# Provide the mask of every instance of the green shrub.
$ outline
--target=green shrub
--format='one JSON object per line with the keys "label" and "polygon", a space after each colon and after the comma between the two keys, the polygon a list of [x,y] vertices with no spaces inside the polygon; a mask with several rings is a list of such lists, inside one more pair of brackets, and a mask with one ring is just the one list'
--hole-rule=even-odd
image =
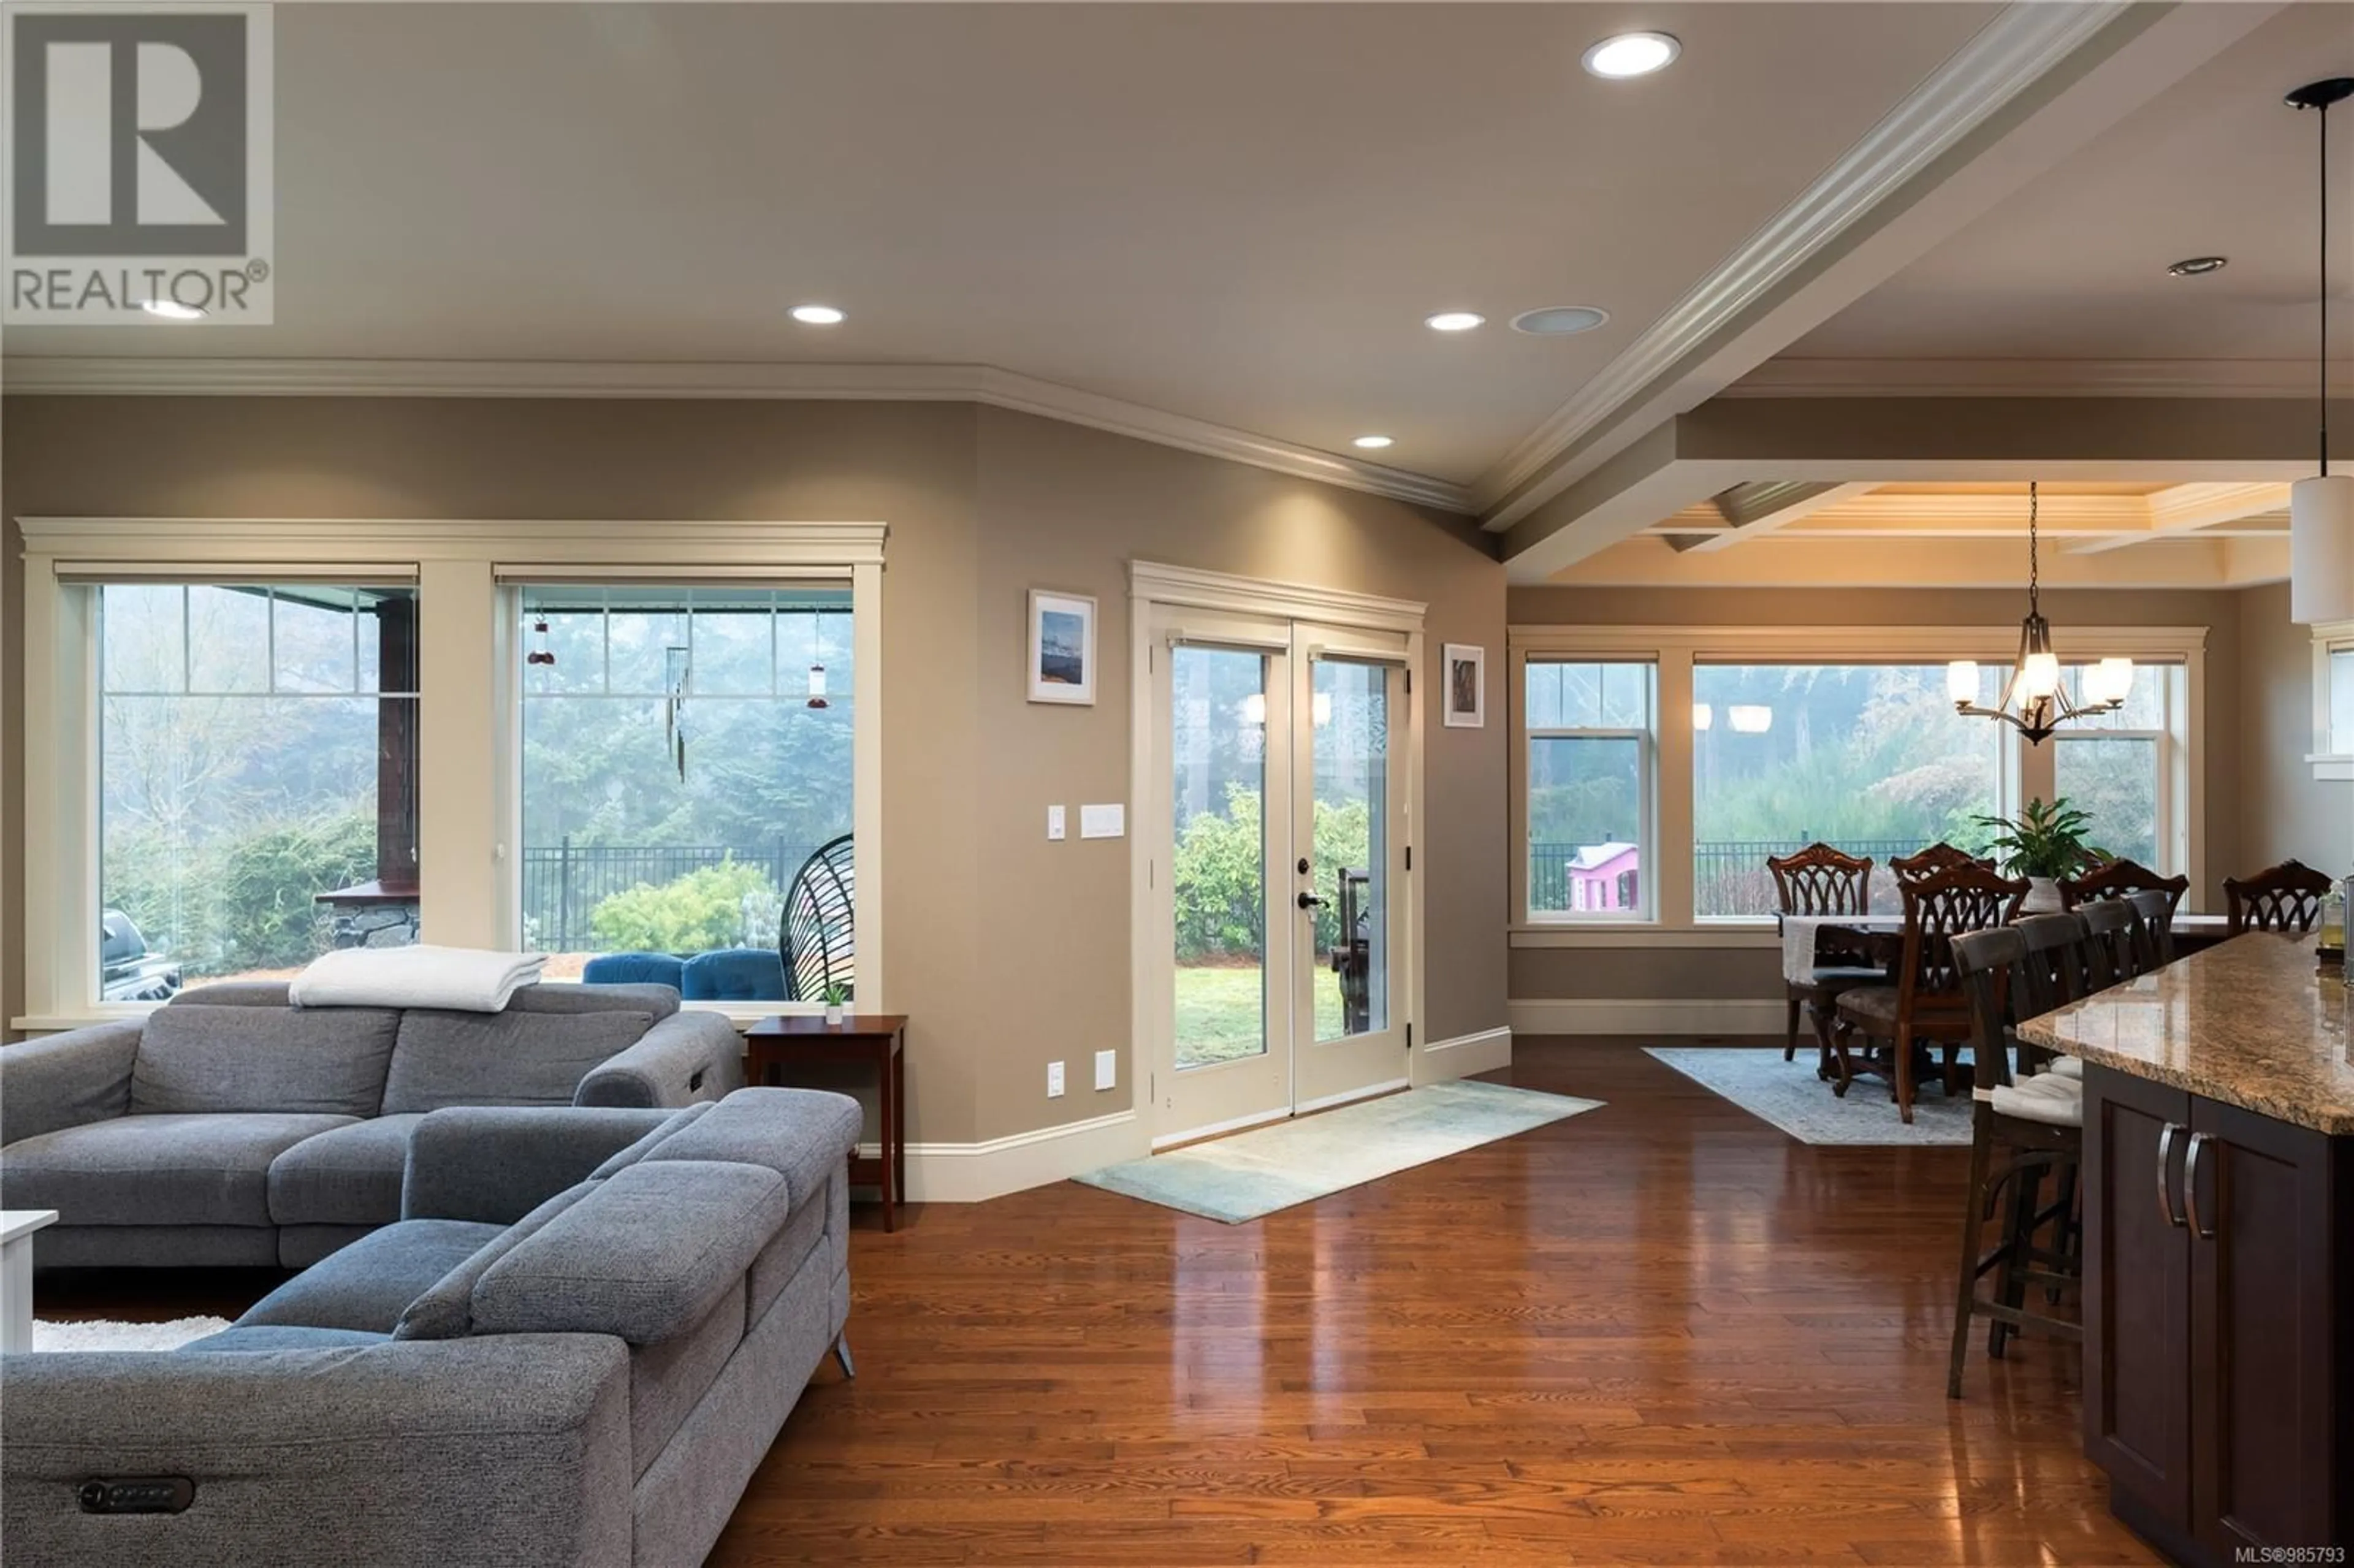
{"label": "green shrub", "polygon": [[[1244,785],[1230,785],[1225,814],[1200,813],[1188,821],[1177,842],[1172,866],[1177,958],[1189,963],[1215,958],[1258,959],[1264,944],[1264,850],[1261,802],[1257,792]],[[1316,894],[1327,901],[1317,912],[1318,950],[1330,950],[1341,934],[1334,867],[1367,868],[1370,849],[1370,810],[1362,800],[1338,806],[1320,800],[1314,810]]]}
{"label": "green shrub", "polygon": [[590,914],[590,927],[600,946],[607,951],[644,951],[688,954],[738,945],[744,928],[746,898],[758,895],[775,895],[761,867],[730,859],[698,869],[665,884],[639,885],[599,901]]}
{"label": "green shrub", "polygon": [[218,938],[224,971],[301,967],[318,955],[321,915],[314,895],[362,883],[376,874],[377,827],[373,814],[355,812],[270,828],[229,842],[223,853],[218,891]]}

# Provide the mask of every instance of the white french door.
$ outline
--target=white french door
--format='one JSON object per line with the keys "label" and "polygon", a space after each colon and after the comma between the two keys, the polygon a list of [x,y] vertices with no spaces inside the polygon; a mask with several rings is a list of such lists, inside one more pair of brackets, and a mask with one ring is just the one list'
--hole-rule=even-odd
{"label": "white french door", "polygon": [[1143,604],[1139,803],[1145,893],[1140,903],[1140,1005],[1156,1146],[1249,1125],[1401,1086],[1408,1079],[1411,999],[1409,637],[1404,633],[1168,604]]}

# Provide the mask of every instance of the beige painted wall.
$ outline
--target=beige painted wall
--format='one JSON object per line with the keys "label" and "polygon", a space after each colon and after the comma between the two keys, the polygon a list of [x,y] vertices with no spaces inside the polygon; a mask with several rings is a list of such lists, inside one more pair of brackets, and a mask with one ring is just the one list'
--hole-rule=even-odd
{"label": "beige painted wall", "polygon": [[2243,590],[2240,597],[2240,686],[2243,822],[2235,873],[2243,875],[2291,857],[2341,876],[2354,866],[2354,782],[2316,780],[2305,758],[2313,749],[2311,645],[2309,630],[2288,620],[2288,588],[2282,584]]}
{"label": "beige painted wall", "polygon": [[[2023,594],[1999,590],[1671,588],[1514,587],[1509,594],[1509,621],[1515,625],[2009,625],[2024,613]],[[2221,880],[2240,863],[2242,662],[2241,593],[2223,591],[2063,591],[2043,594],[2044,612],[2058,625],[2208,626],[2203,790],[2208,908],[2221,908]],[[1771,948],[1662,947],[1655,948],[1513,948],[1509,959],[1510,996],[1516,1000],[1779,1000],[1779,959]]]}
{"label": "beige painted wall", "polygon": [[[12,515],[407,517],[880,520],[891,525],[885,576],[885,888],[888,1003],[909,1013],[910,1137],[928,1143],[984,1140],[1127,1108],[1137,1071],[1127,1054],[1129,999],[1126,844],[1044,839],[1044,805],[1128,800],[1125,562],[1132,557],[1429,599],[1431,659],[1444,640],[1502,646],[1503,571],[1469,526],[1394,503],[1097,432],[963,404],[564,400],[15,398],[0,477]],[[1474,1033],[1504,1023],[1504,732],[1433,731],[1427,770],[1434,820],[1416,861],[1430,905],[1428,1038]],[[1098,705],[1087,710],[1034,707],[1022,699],[1024,592],[1033,584],[1090,592],[1101,600]],[[20,539],[6,526],[6,652],[0,725],[17,726]],[[0,885],[0,930],[17,931],[25,892],[12,854]],[[1119,1089],[1089,1090],[1093,1051],[1122,1052]],[[12,939],[0,982],[9,1016],[21,1011],[21,954]],[[1073,1092],[1045,1100],[1044,1063],[1068,1061]]]}

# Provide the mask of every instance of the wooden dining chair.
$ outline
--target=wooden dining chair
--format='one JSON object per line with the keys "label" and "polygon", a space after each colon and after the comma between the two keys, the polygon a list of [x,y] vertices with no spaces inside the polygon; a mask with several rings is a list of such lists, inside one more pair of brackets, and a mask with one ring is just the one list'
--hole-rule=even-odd
{"label": "wooden dining chair", "polygon": [[[1982,1064],[1973,1087],[1971,1160],[1961,1241],[1956,1314],[1949,1355],[1948,1397],[1960,1399],[1969,1328],[1978,1318],[1989,1318],[1988,1354],[2001,1360],[2009,1338],[2031,1327],[2062,1340],[2082,1342],[2082,1321],[2029,1309],[2030,1287],[2042,1286],[2046,1306],[2054,1305],[2082,1276],[2081,1230],[2073,1220],[2076,1181],[2082,1160],[2083,1098],[2081,1078],[2054,1071],[2015,1079],[2007,1069],[2017,1020],[2026,1016],[2036,963],[2023,925],[1958,934],[1950,942],[1969,1014],[1974,1064]],[[1985,1223],[1999,1215],[2002,1229],[1995,1247],[1983,1247]],[[1978,1285],[1990,1273],[1995,1277],[1991,1297],[1980,1297]],[[2054,1189],[2049,1204],[2042,1195],[2047,1177]]]}
{"label": "wooden dining chair", "polygon": [[2065,909],[2104,899],[2122,899],[2140,891],[2161,891],[2167,895],[2168,914],[2177,907],[2189,890],[2188,875],[2164,877],[2129,859],[2116,857],[2075,877],[2060,879],[2057,885]]}
{"label": "wooden dining chair", "polygon": [[2137,939],[2142,945],[2140,959],[2144,972],[2176,962],[2178,952],[2172,929],[2177,899],[2154,887],[2128,894],[2126,901],[2141,915],[2141,924],[2137,928]]}
{"label": "wooden dining chair", "polygon": [[1916,880],[1965,865],[1978,865],[1993,870],[1991,862],[1978,858],[1952,844],[1940,841],[1909,856],[1892,856],[1888,865],[1901,883]]}
{"label": "wooden dining chair", "polygon": [[[1787,856],[1767,858],[1766,864],[1775,881],[1779,909],[1783,916],[1861,916],[1868,912],[1873,860],[1851,855],[1818,842]],[[1827,1076],[1830,1059],[1829,1029],[1833,1005],[1839,993],[1853,986],[1885,981],[1885,969],[1871,963],[1868,955],[1817,946],[1810,980],[1787,980],[1786,1061],[1794,1060],[1801,1009],[1811,1010],[1819,1045],[1819,1073]]]}
{"label": "wooden dining chair", "polygon": [[1903,944],[1894,985],[1854,987],[1840,995],[1833,1029],[1833,1052],[1838,1075],[1833,1091],[1843,1098],[1858,1070],[1851,1041],[1857,1033],[1889,1044],[1886,1064],[1868,1053],[1862,1071],[1887,1075],[1903,1122],[1913,1122],[1915,1050],[1929,1044],[1943,1047],[1943,1085],[1949,1095],[1955,1091],[1957,1054],[1971,1034],[1967,1009],[1952,958],[1953,937],[2006,923],[2014,918],[2030,885],[2026,879],[2007,879],[1965,857],[1963,864],[1901,885],[1904,913]]}
{"label": "wooden dining chair", "polygon": [[2227,932],[2233,937],[2251,930],[2298,934],[2310,931],[2317,919],[2322,901],[2334,884],[2331,877],[2292,858],[2243,879],[2226,879],[2223,885],[2227,901]]}

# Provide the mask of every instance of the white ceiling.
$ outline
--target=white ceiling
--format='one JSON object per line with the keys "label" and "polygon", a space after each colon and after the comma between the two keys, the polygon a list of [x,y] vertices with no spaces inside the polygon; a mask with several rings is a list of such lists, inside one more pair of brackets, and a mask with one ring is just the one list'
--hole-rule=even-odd
{"label": "white ceiling", "polygon": [[[2285,11],[1787,350],[1783,359],[2310,360],[2316,341],[2317,122],[2282,104],[2286,90],[2328,75],[2354,75],[2354,4],[2303,4]],[[2354,302],[2354,104],[2332,114],[2333,298]],[[2230,257],[2227,270],[2203,278],[2174,279],[2163,270],[2172,261],[2210,253]],[[2333,355],[2354,355],[2354,308],[2334,312]]]}
{"label": "white ceiling", "polygon": [[[1578,5],[285,5],[276,11],[277,324],[261,328],[11,329],[10,355],[986,365],[1331,451],[1373,429],[1398,438],[1384,462],[1467,483],[1509,450],[1796,195],[1996,13],[1993,5],[1658,5],[1606,0]],[[2242,230],[2309,221],[2269,193],[2243,201],[2245,169],[2216,181],[2229,222],[2174,210],[2180,232],[2134,252],[2224,249],[2251,259],[2221,282],[2294,293],[2285,254],[2274,279]],[[1659,78],[1605,84],[1576,66],[1594,38],[1637,25],[1679,34],[1684,57]],[[1563,302],[1603,305],[1615,319],[1592,335],[1546,342],[1504,329],[1516,311]],[[2250,121],[2279,133],[2293,164],[2309,142],[2262,101],[2284,85],[2263,71]],[[808,299],[845,307],[850,323],[819,333],[787,321],[786,307]],[[1437,308],[1478,309],[1492,324],[1458,338],[1419,325]],[[2032,237],[1998,252],[2008,274],[2053,264]],[[1879,344],[1909,323],[1906,310],[1872,303]],[[1869,335],[1841,321],[1824,330],[1844,354]],[[2135,198],[2178,173],[2158,159]],[[2064,261],[2073,289],[2092,263]]]}

